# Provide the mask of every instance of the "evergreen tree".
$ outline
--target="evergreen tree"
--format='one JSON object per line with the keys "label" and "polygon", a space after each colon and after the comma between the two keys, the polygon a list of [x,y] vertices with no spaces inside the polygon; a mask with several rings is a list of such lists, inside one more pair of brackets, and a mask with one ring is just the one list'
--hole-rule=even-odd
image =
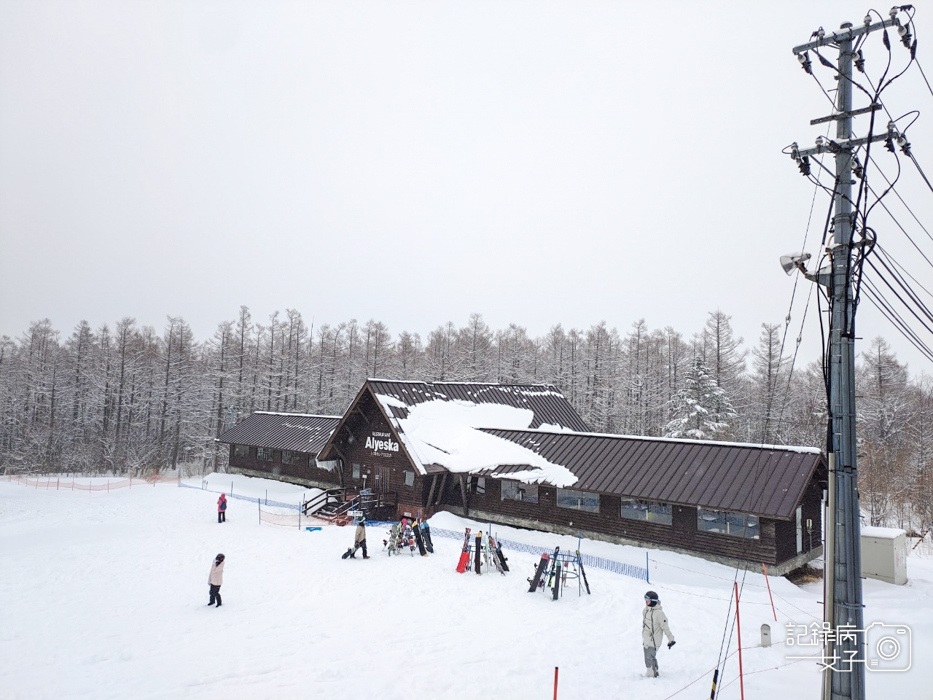
{"label": "evergreen tree", "polygon": [[716,384],[708,368],[697,358],[685,377],[683,389],[675,396],[672,406],[672,419],[665,428],[665,437],[709,440],[727,436],[730,430],[730,422],[736,415],[724,390]]}

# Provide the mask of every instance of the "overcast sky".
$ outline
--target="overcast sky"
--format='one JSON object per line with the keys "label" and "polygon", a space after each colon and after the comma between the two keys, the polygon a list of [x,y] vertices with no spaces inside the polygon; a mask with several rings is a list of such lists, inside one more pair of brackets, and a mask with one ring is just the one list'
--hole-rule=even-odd
{"label": "overcast sky", "polygon": [[[861,22],[869,6],[848,2],[417,2],[232,2],[0,1],[0,335],[20,336],[32,321],[48,317],[65,337],[82,318],[96,327],[129,316],[162,330],[167,315],[183,316],[202,340],[246,304],[258,321],[291,307],[316,324],[373,318],[423,336],[449,320],[460,326],[476,311],[495,329],[514,322],[541,336],[554,324],[584,328],[603,320],[623,333],[640,317],[653,329],[671,326],[689,337],[715,308],[728,313],[749,347],[757,341],[761,322],[784,323],[795,282],[778,266],[779,255],[804,248],[817,255],[829,199],[819,193],[807,236],[814,188],[781,150],[795,140],[808,148],[825,129],[808,120],[830,114],[830,102],[790,53],[818,28]],[[933,176],[933,97],[915,66],[884,95],[892,115],[922,111],[909,134],[918,163]],[[919,282],[933,291],[933,273],[896,227],[875,220],[879,239]],[[914,373],[933,369],[865,302],[859,316],[859,336],[885,335]],[[930,231],[933,195],[904,158],[898,192]],[[911,236],[933,260],[933,241],[899,203],[890,204]],[[920,65],[933,80],[933,58],[925,63],[922,38],[933,37],[933,12],[917,14]],[[819,326],[812,301],[802,351],[806,362],[818,357]],[[809,283],[800,280],[791,325],[797,335]],[[897,166],[877,147],[879,165],[893,175]],[[826,90],[834,87],[828,70],[816,72]],[[903,67],[906,49],[894,52]]]}

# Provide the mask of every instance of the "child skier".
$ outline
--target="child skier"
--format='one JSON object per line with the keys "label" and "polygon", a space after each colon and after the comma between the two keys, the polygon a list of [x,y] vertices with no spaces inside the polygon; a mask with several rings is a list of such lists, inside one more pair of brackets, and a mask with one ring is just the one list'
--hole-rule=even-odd
{"label": "child skier", "polygon": [[226,497],[224,493],[222,493],[219,498],[217,503],[218,511],[218,523],[225,522],[225,512],[227,508],[227,502]]}
{"label": "child skier", "polygon": [[667,645],[669,649],[676,643],[669,627],[668,620],[660,604],[658,593],[649,590],[645,595],[645,607],[643,611],[643,619],[642,636],[647,677],[659,677],[656,653],[662,642],[665,634],[669,641]]}

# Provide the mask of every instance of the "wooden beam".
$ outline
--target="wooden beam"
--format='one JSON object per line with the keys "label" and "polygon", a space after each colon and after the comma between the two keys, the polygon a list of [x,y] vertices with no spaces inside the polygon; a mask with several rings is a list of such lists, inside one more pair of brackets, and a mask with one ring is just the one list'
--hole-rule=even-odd
{"label": "wooden beam", "polygon": [[431,485],[427,499],[425,504],[428,508],[431,506],[438,480],[438,476],[436,473],[432,478]]}
{"label": "wooden beam", "polygon": [[468,516],[469,512],[469,501],[466,488],[466,484],[464,475],[460,473],[459,479],[461,494],[464,510],[464,516]]}
{"label": "wooden beam", "polygon": [[438,491],[436,501],[433,505],[440,505],[443,498],[445,492],[446,482],[449,472],[445,471],[442,476],[441,481],[440,487]]}
{"label": "wooden beam", "polygon": [[337,443],[333,443],[334,451],[338,453],[339,459],[339,463],[337,468],[339,477],[339,482],[341,487],[346,487],[344,470],[344,466],[347,461],[344,455],[341,451]]}

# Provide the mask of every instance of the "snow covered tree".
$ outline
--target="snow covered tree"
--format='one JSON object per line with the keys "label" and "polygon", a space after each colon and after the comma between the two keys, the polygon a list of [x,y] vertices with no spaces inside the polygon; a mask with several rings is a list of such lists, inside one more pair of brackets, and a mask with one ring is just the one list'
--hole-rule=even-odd
{"label": "snow covered tree", "polygon": [[869,350],[861,354],[863,363],[856,375],[860,400],[857,406],[859,415],[859,484],[863,505],[869,510],[871,525],[883,525],[890,520],[899,506],[908,502],[910,490],[907,468],[910,450],[906,428],[911,423],[914,410],[909,390],[906,367],[898,362],[886,341],[879,337],[872,341]]}
{"label": "snow covered tree", "polygon": [[752,442],[770,444],[780,444],[784,441],[783,421],[788,400],[787,367],[788,359],[782,356],[781,351],[782,342],[780,324],[762,324],[758,346],[752,350],[754,371],[750,380],[750,401],[746,414],[749,425],[749,433],[745,438]]}
{"label": "snow covered tree", "polygon": [[666,426],[664,436],[674,438],[686,438],[704,440],[710,440],[728,435],[730,430],[730,421],[735,418],[736,414],[724,390],[717,385],[710,372],[698,357],[685,375],[683,388],[673,399],[671,411],[673,418]]}

